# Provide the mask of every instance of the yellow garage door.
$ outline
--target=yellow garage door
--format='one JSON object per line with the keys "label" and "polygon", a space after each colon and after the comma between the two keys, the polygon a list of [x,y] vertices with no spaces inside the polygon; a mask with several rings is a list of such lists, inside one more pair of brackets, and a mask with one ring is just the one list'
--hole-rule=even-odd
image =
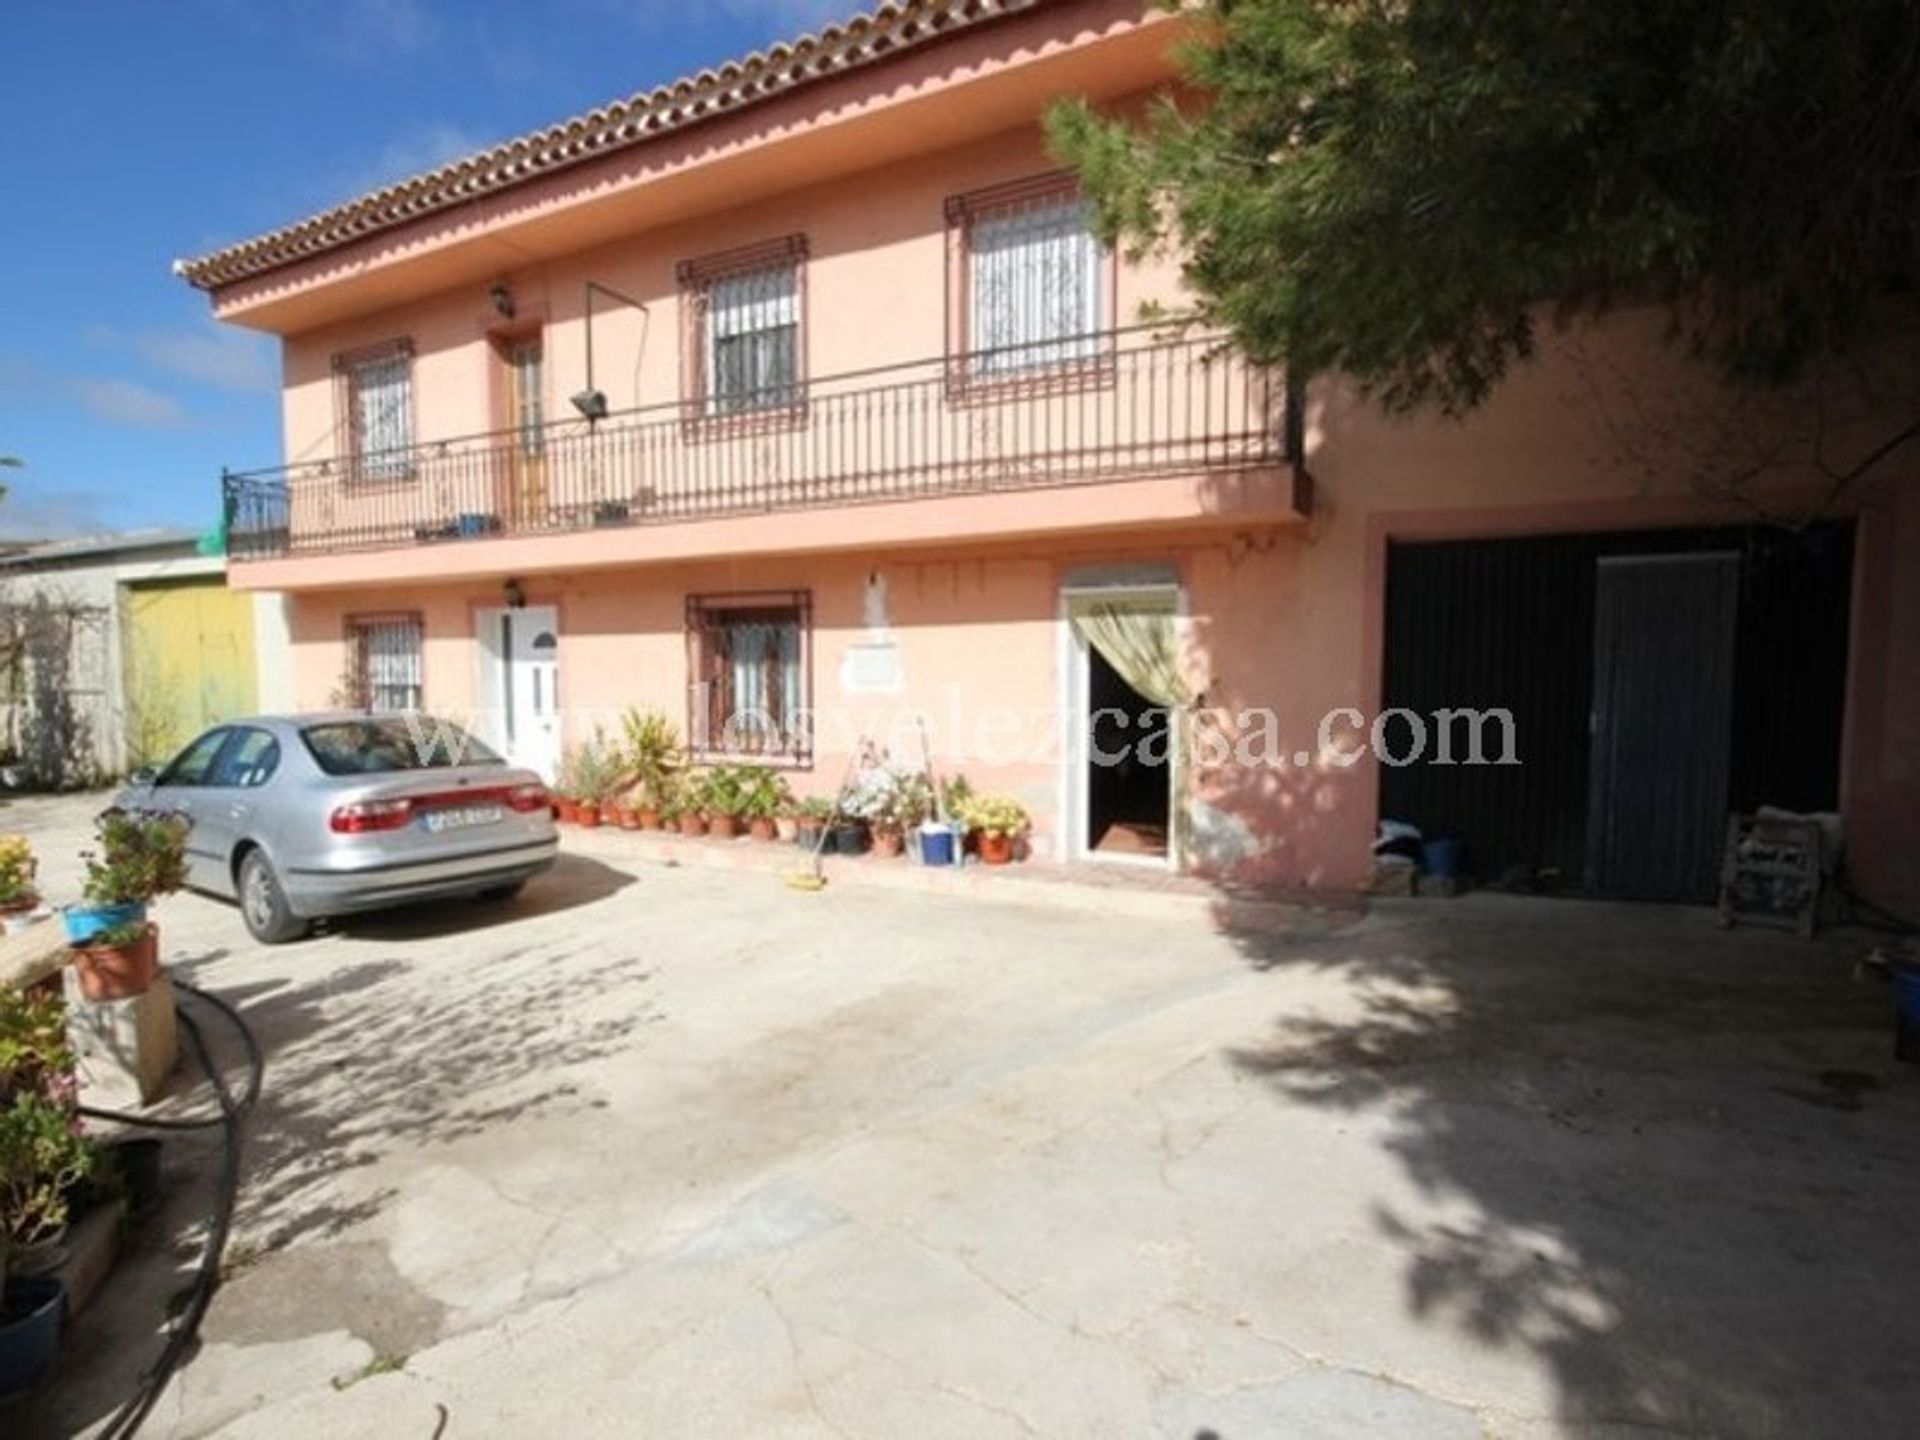
{"label": "yellow garage door", "polygon": [[129,763],[136,766],[165,759],[209,725],[253,712],[257,704],[252,596],[231,591],[218,579],[129,585],[126,598],[126,737]]}

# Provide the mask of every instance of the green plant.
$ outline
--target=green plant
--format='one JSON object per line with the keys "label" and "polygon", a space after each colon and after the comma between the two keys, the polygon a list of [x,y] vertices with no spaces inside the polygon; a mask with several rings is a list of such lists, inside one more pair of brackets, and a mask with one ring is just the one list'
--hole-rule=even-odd
{"label": "green plant", "polygon": [[663,712],[630,708],[622,716],[622,735],[619,750],[626,781],[651,789],[684,768],[686,759],[676,728]]}
{"label": "green plant", "polygon": [[705,773],[701,790],[702,808],[706,814],[738,819],[747,815],[748,767],[724,764],[714,766]]}
{"label": "green plant", "polygon": [[599,806],[607,803],[619,793],[625,780],[624,759],[617,746],[610,741],[601,727],[597,727],[589,739],[564,749],[556,771],[556,787],[562,795],[583,804]]}
{"label": "green plant", "polygon": [[827,797],[810,796],[801,800],[797,807],[797,815],[801,820],[815,824],[824,824],[832,818],[835,812],[835,802]]}
{"label": "green plant", "polygon": [[102,812],[95,823],[99,849],[82,852],[86,875],[83,887],[84,899],[97,906],[143,903],[181,888],[185,880],[185,842],[191,824],[186,817],[172,813],[131,811],[115,807]]}
{"label": "green plant", "polygon": [[1008,796],[988,794],[971,798],[961,816],[965,823],[984,834],[1013,836],[1024,832],[1030,821],[1028,813],[1019,802]]}
{"label": "green plant", "polygon": [[608,805],[619,793],[626,782],[625,761],[619,746],[608,738],[600,727],[596,727],[593,736],[582,748],[580,781],[582,790],[579,798],[586,804]]}
{"label": "green plant", "polygon": [[965,776],[957,774],[940,784],[941,812],[947,819],[964,823],[966,810],[975,798],[976,793],[972,784]]}
{"label": "green plant", "polygon": [[75,1109],[75,1058],[68,1041],[63,1006],[57,998],[28,994],[9,986],[0,986],[0,1236],[25,1245],[59,1229],[67,1217],[66,1191],[89,1172],[94,1152],[80,1131]]}
{"label": "green plant", "polygon": [[67,1191],[91,1171],[93,1148],[80,1131],[71,1103],[30,1090],[17,1093],[0,1112],[0,1227],[14,1245],[28,1245],[58,1231],[67,1221]]}
{"label": "green plant", "polygon": [[563,747],[555,768],[552,790],[558,796],[568,800],[577,799],[580,793],[579,778],[579,763],[581,747],[577,745],[567,745]]}
{"label": "green plant", "polygon": [[16,907],[33,903],[38,898],[34,886],[37,864],[28,839],[21,834],[0,835],[0,907]]}
{"label": "green plant", "polygon": [[771,819],[791,806],[792,796],[784,776],[767,766],[738,766],[739,782],[743,815],[751,819]]}
{"label": "green plant", "polygon": [[881,764],[860,773],[845,801],[846,813],[864,819],[879,829],[903,830],[919,824],[931,810],[932,791],[924,773]]}
{"label": "green plant", "polygon": [[69,1042],[63,1005],[58,998],[25,991],[0,983],[0,1104],[8,1104],[16,1093],[57,1093],[70,1085],[76,1059]]}

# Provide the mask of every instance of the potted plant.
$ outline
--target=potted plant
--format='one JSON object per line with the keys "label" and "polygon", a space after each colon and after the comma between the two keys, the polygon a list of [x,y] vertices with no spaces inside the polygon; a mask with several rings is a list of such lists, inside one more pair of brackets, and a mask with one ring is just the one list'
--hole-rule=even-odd
{"label": "potted plant", "polygon": [[584,827],[596,827],[603,821],[622,787],[624,776],[624,761],[617,746],[609,740],[602,729],[596,727],[593,736],[580,747],[577,762],[576,782],[578,787],[579,823]]}
{"label": "potted plant", "polygon": [[660,711],[629,709],[623,714],[620,759],[629,781],[658,795],[659,790],[685,769],[686,757],[673,723]]}
{"label": "potted plant", "polygon": [[51,1374],[57,1358],[65,1299],[65,1285],[54,1275],[9,1280],[0,1291],[0,1399],[37,1387]]}
{"label": "potted plant", "polygon": [[833,816],[834,808],[833,802],[823,797],[813,796],[801,800],[794,808],[795,842],[804,848],[812,849],[819,843],[821,834],[827,827]]}
{"label": "potted plant", "polygon": [[846,814],[864,821],[871,835],[875,853],[883,857],[896,857],[904,853],[906,829],[918,825],[931,806],[932,792],[923,774],[883,764],[876,764],[861,772],[842,803]]}
{"label": "potted plant", "polygon": [[719,764],[708,772],[703,796],[709,834],[717,838],[728,839],[738,835],[747,811],[746,767]]}
{"label": "potted plant", "polygon": [[9,934],[26,925],[41,901],[35,883],[37,862],[26,836],[11,834],[0,836],[0,922]]}
{"label": "potted plant", "polygon": [[707,834],[706,801],[708,777],[702,774],[688,776],[677,788],[673,802],[673,811],[678,829],[683,836],[696,837]]}
{"label": "potted plant", "polygon": [[[0,985],[0,1279],[34,1273],[57,1265],[68,1212],[68,1195],[91,1170],[93,1151],[79,1128],[76,1105],[75,1057],[68,1039],[64,1010],[59,998]],[[5,1370],[5,1356],[0,1354],[0,1373]]]}
{"label": "potted plant", "polygon": [[1014,857],[1016,845],[1030,823],[1028,814],[1019,802],[1007,796],[987,795],[971,799],[965,814],[966,820],[979,837],[979,856],[988,865],[1008,864]]}
{"label": "potted plant", "polygon": [[578,797],[580,793],[579,771],[581,746],[565,746],[555,768],[555,778],[552,790],[556,820],[563,824],[578,823]]}
{"label": "potted plant", "polygon": [[98,931],[88,940],[72,948],[73,962],[81,992],[86,999],[95,1002],[128,998],[145,993],[159,973],[157,927],[148,920],[126,922]]}
{"label": "potted plant", "polygon": [[110,808],[97,818],[98,849],[82,853],[86,873],[82,905],[70,906],[65,913],[66,928],[83,994],[90,1000],[122,999],[145,992],[157,971],[157,932],[145,922],[150,901],[180,888],[185,882],[185,843],[190,826],[185,816]]}
{"label": "potted plant", "polygon": [[767,766],[745,766],[739,772],[743,812],[747,819],[750,836],[760,840],[771,840],[777,836],[777,816],[791,806],[791,798],[784,777]]}

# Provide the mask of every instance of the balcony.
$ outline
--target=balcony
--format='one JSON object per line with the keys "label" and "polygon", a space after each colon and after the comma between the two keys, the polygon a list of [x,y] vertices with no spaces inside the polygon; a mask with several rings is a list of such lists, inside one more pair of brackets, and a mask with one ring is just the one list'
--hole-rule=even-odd
{"label": "balcony", "polygon": [[1289,458],[1287,394],[1281,377],[1242,358],[1218,337],[1140,328],[842,374],[707,408],[676,402],[509,432],[491,432],[388,451],[224,477],[229,554],[237,563],[482,543],[492,540],[1141,480],[1275,469]]}

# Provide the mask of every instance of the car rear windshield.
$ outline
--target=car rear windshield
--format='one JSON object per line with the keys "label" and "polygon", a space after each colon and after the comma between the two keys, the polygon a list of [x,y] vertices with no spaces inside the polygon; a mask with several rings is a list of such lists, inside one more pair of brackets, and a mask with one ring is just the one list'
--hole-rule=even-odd
{"label": "car rear windshield", "polygon": [[302,729],[303,741],[322,771],[332,776],[386,773],[504,763],[496,753],[457,725],[421,717],[402,718],[370,718],[323,722]]}

